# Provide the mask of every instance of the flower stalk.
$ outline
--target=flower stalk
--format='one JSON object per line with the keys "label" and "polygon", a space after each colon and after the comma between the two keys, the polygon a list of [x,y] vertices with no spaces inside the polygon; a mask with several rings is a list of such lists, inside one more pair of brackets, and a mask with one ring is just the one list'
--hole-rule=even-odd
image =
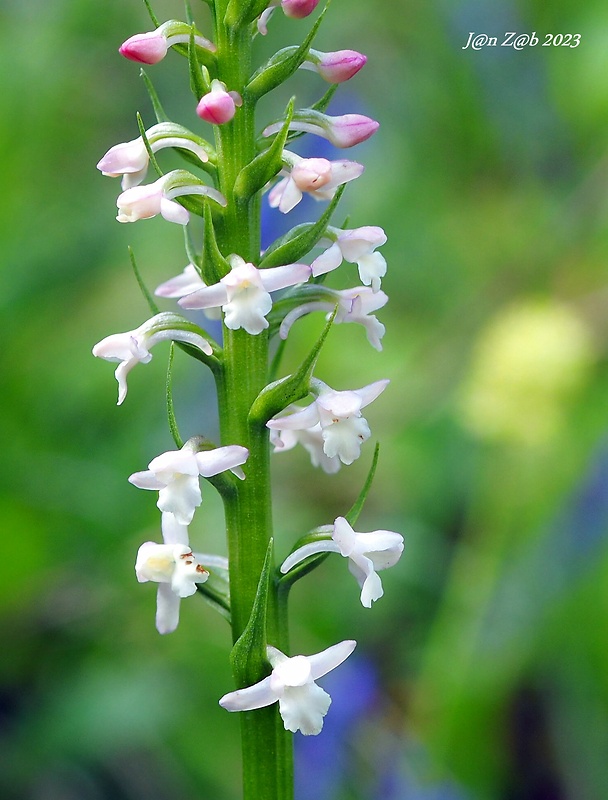
{"label": "flower stalk", "polygon": [[[334,553],[345,557],[361,588],[361,602],[368,607],[384,593],[376,571],[396,564],[403,548],[402,536],[391,531],[355,532],[351,512],[301,538],[280,570],[275,562],[271,485],[271,451],[288,451],[299,442],[310,452],[312,463],[330,474],[356,460],[372,432],[361,411],[383,392],[389,381],[380,379],[358,390],[334,389],[313,375],[319,353],[334,323],[357,322],[365,328],[370,345],[380,351],[384,327],[372,314],[389,300],[379,286],[387,265],[376,249],[387,241],[382,229],[368,226],[347,231],[329,225],[346,185],[362,174],[364,166],[355,161],[305,158],[285,148],[291,130],[323,136],[342,148],[367,140],[379,127],[375,121],[356,113],[338,117],[325,114],[329,94],[313,109],[296,109],[292,100],[280,120],[260,125],[255,115],[258,99],[289,79],[300,66],[337,85],[355,76],[367,58],[351,49],[325,53],[310,48],[326,9],[322,10],[301,46],[283,49],[255,71],[251,50],[256,32],[266,35],[273,11],[279,7],[289,19],[300,20],[315,12],[318,0],[206,0],[212,16],[213,38],[204,38],[193,24],[174,20],[161,24],[153,17],[155,31],[130,37],[119,50],[127,58],[154,66],[172,50],[187,58],[194,110],[211,131],[193,132],[167,119],[148,75],[144,75],[158,123],[146,130],[138,116],[140,137],[111,148],[97,165],[104,175],[123,176],[123,191],[117,201],[119,223],[160,217],[188,228],[201,216],[205,239],[199,253],[186,232],[187,268],[155,289],[158,298],[178,298],[181,308],[223,320],[220,345],[187,317],[154,308],[154,316],[137,329],[106,337],[92,351],[101,358],[118,362],[119,404],[126,398],[126,375],[136,364],[151,361],[150,347],[161,341],[179,342],[196,368],[209,367],[214,375],[218,399],[220,442],[216,447],[201,435],[192,437],[182,446],[171,401],[168,425],[179,448],[151,459],[147,470],[133,473],[129,479],[134,486],[158,492],[162,543],[145,542],[139,550],[135,571],[139,582],[157,582],[157,628],[161,634],[176,630],[181,599],[201,594],[230,622],[233,645],[230,661],[236,688],[219,700],[226,710],[240,712],[244,800],[293,800],[292,733],[318,734],[332,699],[315,681],[350,657],[357,643],[349,638],[310,656],[290,654],[287,605],[290,585]],[[212,483],[224,503],[228,559],[191,551],[188,526],[204,501],[200,478]],[[270,339],[285,339],[294,321],[313,311],[326,312],[326,326],[295,373],[274,380],[282,349],[270,359]],[[316,222],[299,225],[261,254],[261,202],[268,187],[268,205],[287,215],[306,195],[328,204]],[[344,261],[358,264],[362,286],[339,290],[320,285]],[[170,147],[185,156],[204,176],[183,170],[163,173],[155,156]],[[357,503],[357,517],[372,482],[369,477]],[[160,177],[143,185],[150,162]],[[326,248],[315,258],[309,253],[317,246]],[[312,396],[307,406],[293,405]]]}

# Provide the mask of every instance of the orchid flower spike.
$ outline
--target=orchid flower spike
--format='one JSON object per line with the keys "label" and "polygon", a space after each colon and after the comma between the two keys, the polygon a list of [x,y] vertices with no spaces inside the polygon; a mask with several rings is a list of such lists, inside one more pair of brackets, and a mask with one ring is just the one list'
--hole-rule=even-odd
{"label": "orchid flower spike", "polygon": [[305,735],[316,735],[322,730],[324,718],[331,703],[331,698],[315,681],[337,667],[347,659],[355,648],[356,642],[352,640],[345,640],[315,655],[288,657],[272,645],[267,647],[268,660],[273,668],[270,675],[254,685],[228,693],[219,700],[219,704],[228,711],[248,711],[268,706],[278,701],[280,714],[286,730],[294,732],[300,731]]}
{"label": "orchid flower spike", "polygon": [[99,342],[92,348],[93,355],[109,361],[116,361],[120,362],[115,371],[119,389],[117,405],[121,405],[127,394],[127,375],[137,363],[148,363],[152,357],[150,350],[158,342],[167,340],[184,342],[197,348],[210,357],[214,352],[204,333],[198,326],[181,316],[170,312],[163,312],[152,317],[135,330],[110,335]]}
{"label": "orchid flower spike", "polygon": [[359,457],[361,445],[370,437],[371,433],[367,422],[360,410],[375,400],[384,390],[388,384],[388,380],[377,381],[358,390],[346,391],[335,391],[319,380],[312,380],[311,389],[317,396],[314,402],[307,407],[285,416],[273,418],[266,423],[271,430],[286,431],[310,431],[320,424],[324,454],[330,458],[338,457],[343,464],[348,465]]}
{"label": "orchid flower spike", "polygon": [[[111,177],[117,177],[122,175],[122,189],[126,190],[141,183],[145,178],[149,164],[149,155],[142,136],[136,139],[116,145],[109,150],[97,164],[97,168],[105,175]],[[178,124],[164,122],[153,126],[146,131],[146,137],[153,153],[163,148],[177,148],[190,151],[203,163],[209,160],[208,150],[211,146],[202,139]]]}
{"label": "orchid flower spike", "polygon": [[322,52],[310,48],[305,61],[301,64],[300,68],[316,72],[325,80],[332,84],[342,83],[353,77],[366,63],[367,57],[359,52],[351,50],[343,50],[332,52]]}
{"label": "orchid flower spike", "polygon": [[242,99],[240,94],[234,91],[228,92],[226,84],[214,78],[211,83],[211,88],[209,92],[202,97],[197,106],[196,111],[197,115],[202,119],[212,124],[220,125],[228,122],[233,119],[237,107],[242,106]]}
{"label": "orchid flower spike", "polygon": [[344,290],[334,290],[327,287],[314,286],[317,297],[295,308],[284,317],[279,329],[279,334],[282,339],[286,339],[291,328],[296,320],[314,311],[326,311],[329,319],[337,304],[337,311],[334,320],[334,324],[345,323],[357,323],[362,325],[366,330],[368,342],[378,351],[382,350],[381,340],[385,332],[385,327],[371,312],[376,311],[388,303],[388,297],[383,291],[373,292],[371,288],[362,286]]}
{"label": "orchid flower spike", "polygon": [[180,450],[168,451],[154,458],[148,466],[148,470],[134,473],[129,478],[129,482],[139,488],[159,491],[157,506],[165,514],[172,514],[178,524],[187,526],[192,520],[195,510],[202,502],[199,480],[199,475],[208,478],[230,469],[239,479],[244,479],[244,473],[239,467],[247,461],[249,453],[246,448],[238,445],[224,446],[209,450],[200,449],[204,446],[201,437],[193,437],[187,441]]}
{"label": "orchid flower spike", "polygon": [[[313,109],[304,109],[294,113],[293,117],[289,125],[289,130],[311,133],[323,137],[336,147],[341,148],[349,148],[370,138],[379,129],[379,123],[371,118],[358,114],[349,114],[338,116],[329,116]],[[282,120],[271,124],[264,129],[262,135],[266,137],[277,133],[285,126]]]}
{"label": "orchid flower spike", "polygon": [[267,35],[267,23],[275,9],[280,5],[285,15],[292,18],[298,19],[305,18],[313,12],[318,4],[319,0],[271,0],[268,7],[261,15],[258,20],[258,31],[263,35]]}
{"label": "orchid flower spike", "polygon": [[203,583],[209,578],[209,573],[198,561],[187,544],[159,544],[152,542],[146,542],[139,547],[135,567],[136,575],[139,582],[152,581],[158,583],[156,625],[158,632],[164,634],[174,631],[179,623],[180,599],[197,593],[197,583]]}
{"label": "orchid flower spike", "polygon": [[160,62],[166,55],[170,47],[176,44],[188,44],[191,34],[194,30],[194,40],[196,45],[211,52],[215,52],[217,48],[214,44],[186,23],[175,20],[169,20],[153,31],[134,35],[124,42],[119,49],[120,54],[132,61],[151,65]]}
{"label": "orchid flower spike", "polygon": [[232,254],[228,259],[232,270],[216,284],[202,288],[181,299],[178,303],[185,309],[203,309],[221,306],[225,316],[224,321],[226,326],[234,331],[242,327],[248,334],[257,335],[269,326],[266,316],[272,307],[271,292],[306,281],[310,275],[310,266],[303,264],[294,264],[259,270],[253,264],[245,262],[240,256]]}
{"label": "orchid flower spike", "polygon": [[363,165],[353,161],[344,160],[330,161],[324,158],[303,158],[288,151],[283,151],[283,158],[292,169],[284,170],[280,173],[285,176],[270,190],[268,198],[271,208],[277,208],[283,213],[287,213],[295,207],[302,199],[304,191],[317,200],[331,200],[338,186],[353,180],[360,176],[364,170]]}
{"label": "orchid flower spike", "polygon": [[189,221],[189,212],[181,205],[174,201],[174,197],[189,195],[200,195],[209,197],[222,206],[226,206],[227,202],[225,197],[217,190],[208,186],[186,170],[175,170],[163,176],[152,184],[132,187],[123,192],[117,199],[117,205],[119,212],[116,218],[121,223],[133,222],[143,219],[148,219],[160,214],[168,221],[186,225]]}
{"label": "orchid flower spike", "polygon": [[326,238],[333,244],[311,263],[313,277],[327,273],[339,267],[343,259],[349,262],[357,264],[361,281],[367,286],[371,286],[373,292],[378,292],[381,285],[381,278],[386,274],[387,266],[386,261],[381,254],[374,251],[387,242],[387,238],[382,228],[374,226],[366,226],[349,230],[340,229],[329,226],[326,232]]}
{"label": "orchid flower spike", "polygon": [[383,596],[382,582],[376,572],[390,567],[397,563],[404,549],[404,541],[402,535],[393,531],[379,530],[367,533],[356,532],[344,517],[338,517],[332,526],[323,526],[319,531],[330,535],[325,539],[320,539],[306,544],[291,553],[280,568],[282,574],[286,574],[294,567],[312,555],[323,552],[336,552],[349,559],[349,569],[356,579],[361,589],[361,602],[364,607],[370,608],[373,602]]}

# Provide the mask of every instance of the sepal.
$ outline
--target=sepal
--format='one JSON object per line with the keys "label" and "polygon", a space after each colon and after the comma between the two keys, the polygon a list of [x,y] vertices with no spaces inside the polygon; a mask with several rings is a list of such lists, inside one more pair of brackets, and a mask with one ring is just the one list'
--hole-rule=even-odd
{"label": "sepal", "polygon": [[266,251],[260,263],[260,268],[266,268],[300,261],[319,241],[323,236],[335,209],[345,189],[345,185],[341,185],[337,190],[327,209],[316,223],[306,223],[295,227],[282,237],[273,242]]}
{"label": "sepal", "polygon": [[310,390],[310,383],[315,365],[322,347],[328,335],[335,317],[335,310],[327,322],[322,333],[312,349],[296,373],[285,377],[266,386],[253,402],[249,415],[249,420],[252,424],[262,426],[292,403],[296,402],[306,396]]}
{"label": "sepal", "polygon": [[[309,33],[300,46],[295,46],[284,48],[273,55],[266,64],[261,67],[254,73],[244,91],[256,101],[286,81],[305,61],[311,46],[328,7],[329,2],[322,11],[312,27]],[[237,0],[230,1],[236,4]]]}
{"label": "sepal", "polygon": [[272,577],[273,549],[273,539],[269,540],[264,563],[259,580],[256,595],[249,620],[243,632],[235,644],[230,655],[230,661],[235,682],[240,689],[258,681],[270,672],[267,656],[267,635],[266,622],[269,588]]}
{"label": "sepal", "polygon": [[284,121],[279,132],[268,149],[261,153],[242,169],[236,179],[234,190],[236,198],[241,201],[248,200],[279,173],[283,165],[282,156],[294,110],[294,99],[292,98],[287,107]]}
{"label": "sepal", "polygon": [[158,123],[169,122],[170,119],[164,110],[153,84],[149,77],[143,68],[141,68],[140,73],[151,101],[154,112]]}

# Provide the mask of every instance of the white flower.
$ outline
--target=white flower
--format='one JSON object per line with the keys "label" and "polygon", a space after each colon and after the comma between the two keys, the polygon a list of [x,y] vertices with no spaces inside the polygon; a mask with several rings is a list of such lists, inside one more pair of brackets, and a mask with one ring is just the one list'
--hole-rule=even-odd
{"label": "white flower", "polygon": [[284,318],[279,330],[279,334],[282,339],[286,339],[291,327],[296,320],[309,313],[316,311],[326,311],[330,316],[337,303],[338,309],[334,320],[334,324],[345,323],[357,323],[363,325],[366,329],[368,341],[378,351],[382,350],[381,340],[385,332],[385,327],[371,312],[382,308],[388,301],[388,296],[382,291],[373,292],[371,288],[362,286],[344,290],[334,290],[327,287],[314,287],[319,297],[326,295],[327,299],[317,299],[302,304],[291,311]]}
{"label": "white flower", "polygon": [[[117,177],[122,175],[122,186],[123,190],[139,185],[145,178],[149,164],[149,155],[141,135],[136,139],[116,145],[109,150],[97,164],[97,168],[105,175],[111,177]],[[170,147],[188,150],[195,154],[203,163],[208,161],[209,157],[205,148],[205,142],[181,126],[171,123],[164,122],[153,126],[146,132],[146,137],[153,153],[161,149]]]}
{"label": "white flower", "polygon": [[312,262],[312,275],[315,277],[333,270],[340,266],[343,259],[349,262],[357,264],[361,281],[367,286],[371,285],[373,292],[380,290],[381,279],[386,273],[387,266],[384,257],[379,253],[374,252],[376,248],[386,243],[387,238],[382,228],[375,226],[366,226],[350,230],[337,229],[330,226],[327,230],[327,237],[334,241],[327,250]]}
{"label": "white flower", "polygon": [[356,642],[352,640],[345,640],[317,654],[310,656],[299,655],[290,658],[272,646],[267,647],[268,660],[273,668],[271,675],[252,686],[228,693],[220,699],[219,704],[228,711],[248,711],[268,706],[277,701],[285,729],[293,732],[300,731],[305,735],[317,735],[323,727],[323,719],[327,712],[331,703],[331,698],[315,681],[341,664],[354,650]]}
{"label": "white flower", "polygon": [[180,599],[197,593],[196,584],[205,582],[210,575],[194,556],[187,544],[159,544],[152,542],[145,542],[139,549],[135,566],[136,575],[139,582],[152,581],[158,583],[156,625],[158,631],[162,634],[172,632],[178,625],[179,617]]}
{"label": "white flower", "polygon": [[202,502],[199,480],[199,476],[210,477],[229,469],[242,480],[245,474],[238,468],[247,461],[249,453],[245,447],[234,445],[199,451],[200,437],[193,437],[179,450],[165,452],[152,460],[148,466],[148,470],[134,473],[129,477],[129,481],[139,488],[159,491],[158,507],[162,512],[172,514],[178,524],[187,526],[192,520],[195,510]]}
{"label": "white flower", "polygon": [[310,266],[303,264],[293,264],[260,270],[237,255],[230,255],[231,271],[216,284],[199,289],[180,300],[179,304],[186,309],[203,309],[221,306],[225,316],[225,326],[233,330],[242,328],[254,336],[270,326],[266,317],[272,306],[272,300],[269,293],[307,280],[310,275]]}
{"label": "white flower", "polygon": [[364,170],[363,166],[357,162],[346,160],[330,161],[324,158],[304,158],[284,150],[283,157],[291,166],[291,172],[284,170],[280,173],[286,176],[275,185],[269,193],[268,199],[271,207],[277,208],[283,213],[287,213],[295,207],[302,199],[304,192],[308,193],[316,200],[330,200],[334,195],[337,187],[360,176]]}
{"label": "white flower", "polygon": [[332,526],[325,526],[320,530],[331,535],[331,539],[321,539],[302,546],[291,554],[281,566],[281,573],[286,574],[295,566],[311,556],[323,552],[336,552],[349,559],[349,569],[356,579],[361,589],[361,602],[364,607],[371,607],[372,603],[384,595],[382,583],[377,571],[393,566],[397,563],[404,548],[404,540],[400,533],[384,530],[379,530],[367,533],[355,532],[344,517],[338,517]]}
{"label": "white flower", "polygon": [[[274,448],[274,452],[285,452],[295,447],[298,443],[302,445],[310,455],[312,466],[320,468],[328,474],[335,474],[341,467],[341,460],[336,456],[330,458],[326,455],[323,448],[324,444],[321,425],[319,423],[308,429],[297,430],[283,429],[285,430],[271,429],[270,434],[270,441]],[[303,410],[296,406],[291,406],[286,410],[295,411]]]}
{"label": "white flower", "polygon": [[189,220],[189,212],[181,205],[174,201],[174,197],[189,195],[200,195],[209,197],[222,206],[226,205],[227,201],[223,195],[215,189],[206,185],[189,173],[183,170],[174,170],[150,184],[130,187],[117,198],[117,205],[119,212],[116,218],[121,223],[134,222],[143,219],[148,219],[160,214],[167,220],[183,225],[187,224]]}
{"label": "white flower", "polygon": [[200,328],[183,317],[169,312],[163,312],[152,317],[135,330],[110,335],[99,342],[92,348],[93,355],[107,360],[120,362],[115,372],[119,388],[118,405],[122,404],[127,394],[127,374],[137,363],[148,363],[152,357],[150,350],[158,342],[167,340],[184,342],[197,348],[207,355],[212,355],[213,351],[211,345],[203,336]]}
{"label": "white flower", "polygon": [[266,425],[272,430],[309,431],[320,423],[324,454],[330,458],[338,457],[343,464],[349,465],[359,457],[361,444],[368,439],[371,434],[367,421],[361,414],[361,409],[378,397],[388,384],[389,380],[379,380],[358,390],[346,391],[336,391],[320,381],[314,381],[313,389],[318,395],[315,401],[307,407],[286,416],[272,418]]}

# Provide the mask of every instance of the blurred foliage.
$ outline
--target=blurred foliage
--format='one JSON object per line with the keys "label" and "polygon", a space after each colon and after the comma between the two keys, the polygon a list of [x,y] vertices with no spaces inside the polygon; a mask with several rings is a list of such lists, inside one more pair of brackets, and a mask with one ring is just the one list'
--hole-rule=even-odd
{"label": "blurred foliage", "polygon": [[[608,783],[608,652],[605,632],[608,607],[607,254],[608,7],[599,0],[386,1],[334,0],[316,47],[360,49],[370,57],[366,69],[338,93],[333,108],[369,113],[383,124],[377,136],[356,150],[367,171],[344,199],[351,226],[379,223],[389,234],[385,350],[372,360],[363,332],[352,325],[336,328],[320,360],[319,375],[337,389],[358,387],[387,375],[393,384],[368,415],[382,448],[377,478],[359,525],[403,531],[407,547],[400,565],[383,576],[387,595],[370,611],[360,608],[356,586],[339,560],[330,560],[294,590],[292,643],[296,652],[312,652],[348,636],[359,639],[360,671],[350,698],[336,691],[326,730],[316,741],[298,742],[299,779],[340,767],[329,782],[300,799],[604,800]],[[164,353],[132,373],[128,400],[117,410],[112,368],[91,358],[90,346],[110,332],[135,328],[148,314],[127,262],[130,243],[150,287],[183,269],[181,231],[156,219],[125,227],[112,221],[118,183],[99,176],[94,165],[111,144],[136,137],[135,110],[150,124],[153,116],[137,68],[115,52],[122,39],[150,27],[143,7],[134,2],[5,0],[1,7],[0,140],[3,157],[1,209],[3,426],[0,621],[5,652],[0,662],[0,795],[9,800],[238,798],[238,719],[218,708],[217,699],[230,688],[227,626],[201,602],[185,602],[179,630],[160,638],[153,628],[154,589],[134,583],[131,562],[141,540],[154,537],[159,515],[148,493],[134,491],[125,478],[171,444],[163,409]],[[360,461],[330,478],[312,472],[304,452],[277,456],[276,515],[279,556],[287,552],[296,536],[345,512],[359,491],[373,452],[369,444]],[[216,435],[211,380],[177,352],[174,378],[176,409],[183,435]],[[582,33],[580,47],[462,49],[470,32],[509,32]],[[185,63],[174,54],[151,72],[169,112],[186,125],[198,122],[185,86]],[[221,507],[209,485],[192,534],[202,550],[223,552]],[[286,369],[305,352],[323,324],[318,315],[296,323],[288,341]],[[259,54],[296,41],[308,27],[276,14]],[[179,2],[157,0],[158,17],[184,16]],[[305,95],[319,89],[315,75],[293,77]],[[205,31],[205,4],[192,3]],[[276,234],[283,219],[264,222]]]}

